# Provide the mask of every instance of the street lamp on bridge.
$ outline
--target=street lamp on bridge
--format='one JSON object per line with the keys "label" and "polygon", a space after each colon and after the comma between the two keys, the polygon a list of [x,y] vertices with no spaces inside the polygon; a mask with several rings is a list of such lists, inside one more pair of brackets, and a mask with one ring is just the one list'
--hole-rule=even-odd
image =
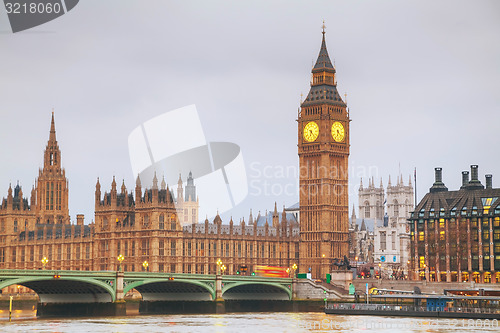
{"label": "street lamp on bridge", "polygon": [[147,261],[144,261],[142,265],[145,271],[149,270],[148,269],[149,264],[148,263]]}
{"label": "street lamp on bridge", "polygon": [[220,268],[222,272],[222,276],[223,275],[226,269],[226,266],[224,265],[223,264]]}
{"label": "street lamp on bridge", "polygon": [[217,274],[220,274],[221,270],[221,268],[222,262],[220,258],[219,258],[216,263],[218,268],[217,269]]}
{"label": "street lamp on bridge", "polygon": [[41,261],[43,265],[43,269],[45,269],[45,267],[49,260],[48,261],[47,257],[44,256]]}
{"label": "street lamp on bridge", "polygon": [[122,270],[122,266],[121,265],[125,258],[121,253],[117,258],[117,259],[119,262],[119,266],[118,270],[120,271]]}
{"label": "street lamp on bridge", "polygon": [[296,273],[297,266],[295,262],[292,267],[293,271],[293,278],[297,277],[296,276],[295,271]]}

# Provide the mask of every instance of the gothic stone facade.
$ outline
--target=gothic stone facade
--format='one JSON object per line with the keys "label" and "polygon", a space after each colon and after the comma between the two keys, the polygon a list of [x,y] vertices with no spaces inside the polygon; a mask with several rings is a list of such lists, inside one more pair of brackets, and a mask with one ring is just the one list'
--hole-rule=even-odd
{"label": "gothic stone facade", "polygon": [[128,193],[123,182],[119,193],[114,177],[109,193],[101,194],[101,186],[98,179],[95,194],[95,222],[84,226],[84,215],[77,215],[77,224],[71,224],[68,212],[68,189],[64,171],[61,167],[61,156],[55,136],[55,124],[52,116],[50,136],[44,155],[44,165],[32,191],[31,201],[23,197],[21,186],[9,188],[8,195],[0,207],[0,269],[43,269],[42,258],[47,256],[48,262],[45,268],[56,270],[117,270],[119,263],[117,258],[121,253],[125,258],[122,264],[125,271],[136,271],[145,269],[158,272],[216,273],[216,262],[219,257],[227,268],[226,274],[235,274],[242,265],[246,265],[249,273],[255,264],[276,265],[289,267],[298,262],[299,246],[299,228],[295,220],[289,220],[283,210],[281,220],[276,208],[271,220],[258,227],[251,216],[248,222],[223,224],[218,214],[212,222],[197,223],[198,198],[192,177],[188,176],[185,197],[181,179],[177,185],[178,202],[163,180],[159,187],[156,175],[151,189],[143,189],[138,177],[134,193]]}

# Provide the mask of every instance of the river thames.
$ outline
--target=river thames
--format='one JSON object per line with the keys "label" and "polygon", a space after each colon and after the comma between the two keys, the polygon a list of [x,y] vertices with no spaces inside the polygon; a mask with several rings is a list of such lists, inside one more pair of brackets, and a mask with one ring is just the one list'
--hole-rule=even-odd
{"label": "river thames", "polygon": [[0,312],[0,331],[5,332],[160,332],[272,332],[384,332],[470,332],[480,330],[484,332],[499,332],[498,321],[488,320],[466,320],[387,317],[327,315],[323,313],[304,312],[298,313],[285,312],[275,313],[249,313],[166,315],[140,315],[136,314],[123,317],[65,318],[36,318],[36,311],[26,310],[18,310],[13,312],[12,321],[8,322],[8,314],[5,310]]}

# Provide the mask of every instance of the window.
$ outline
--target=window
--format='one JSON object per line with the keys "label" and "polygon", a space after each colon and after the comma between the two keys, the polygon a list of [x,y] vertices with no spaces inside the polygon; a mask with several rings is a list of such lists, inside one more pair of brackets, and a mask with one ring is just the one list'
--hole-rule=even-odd
{"label": "window", "polygon": [[67,245],[66,254],[66,258],[67,260],[71,260],[71,245]]}
{"label": "window", "polygon": [[[159,256],[164,256],[164,242],[165,241],[161,240],[159,242]],[[163,271],[163,269],[159,270],[162,271]]]}
{"label": "window", "polygon": [[17,232],[18,230],[18,223],[17,219],[15,220],[14,221],[14,232]]}
{"label": "window", "polygon": [[445,228],[445,221],[442,217],[440,220],[439,218],[439,227],[441,228]]}
{"label": "window", "polygon": [[394,217],[399,217],[399,204],[397,200],[394,200],[393,204],[394,206]]}
{"label": "window", "polygon": [[445,231],[443,230],[444,231],[440,231],[440,240],[445,240]]}
{"label": "window", "polygon": [[421,231],[419,233],[419,241],[424,241],[424,233],[425,232]]}
{"label": "window", "polygon": [[149,216],[147,215],[143,217],[143,227],[146,228],[149,226]]}
{"label": "window", "polygon": [[79,260],[80,260],[80,245],[77,245],[76,248],[76,259]]}
{"label": "window", "polygon": [[386,249],[386,232],[381,232],[379,233],[380,239],[380,249],[381,251],[385,251]]}
{"label": "window", "polygon": [[149,256],[149,241],[147,238],[146,240],[142,240],[142,246],[141,251],[142,255]]}
{"label": "window", "polygon": [[86,259],[90,259],[90,244],[86,244],[86,250],[85,248],[86,256],[85,254]]}
{"label": "window", "polygon": [[365,203],[365,218],[370,218],[370,208],[369,203],[367,200]]}
{"label": "window", "polygon": [[173,240],[171,242],[171,256],[175,256],[176,254],[176,242],[177,241]]}
{"label": "window", "polygon": [[159,217],[159,229],[163,230],[164,228],[164,216],[162,213]]}
{"label": "window", "polygon": [[171,228],[171,230],[176,230],[176,215],[174,214],[172,214],[170,218]]}

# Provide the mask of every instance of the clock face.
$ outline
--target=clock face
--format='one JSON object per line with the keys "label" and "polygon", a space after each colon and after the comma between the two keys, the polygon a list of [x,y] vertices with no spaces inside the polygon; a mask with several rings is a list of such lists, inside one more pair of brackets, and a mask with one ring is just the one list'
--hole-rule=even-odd
{"label": "clock face", "polygon": [[319,128],[317,124],[314,121],[308,122],[304,128],[304,139],[309,142],[312,142],[316,140],[319,134]]}
{"label": "clock face", "polygon": [[337,142],[342,142],[344,139],[345,135],[345,131],[343,126],[342,123],[338,122],[335,122],[332,124],[331,131],[333,139]]}

